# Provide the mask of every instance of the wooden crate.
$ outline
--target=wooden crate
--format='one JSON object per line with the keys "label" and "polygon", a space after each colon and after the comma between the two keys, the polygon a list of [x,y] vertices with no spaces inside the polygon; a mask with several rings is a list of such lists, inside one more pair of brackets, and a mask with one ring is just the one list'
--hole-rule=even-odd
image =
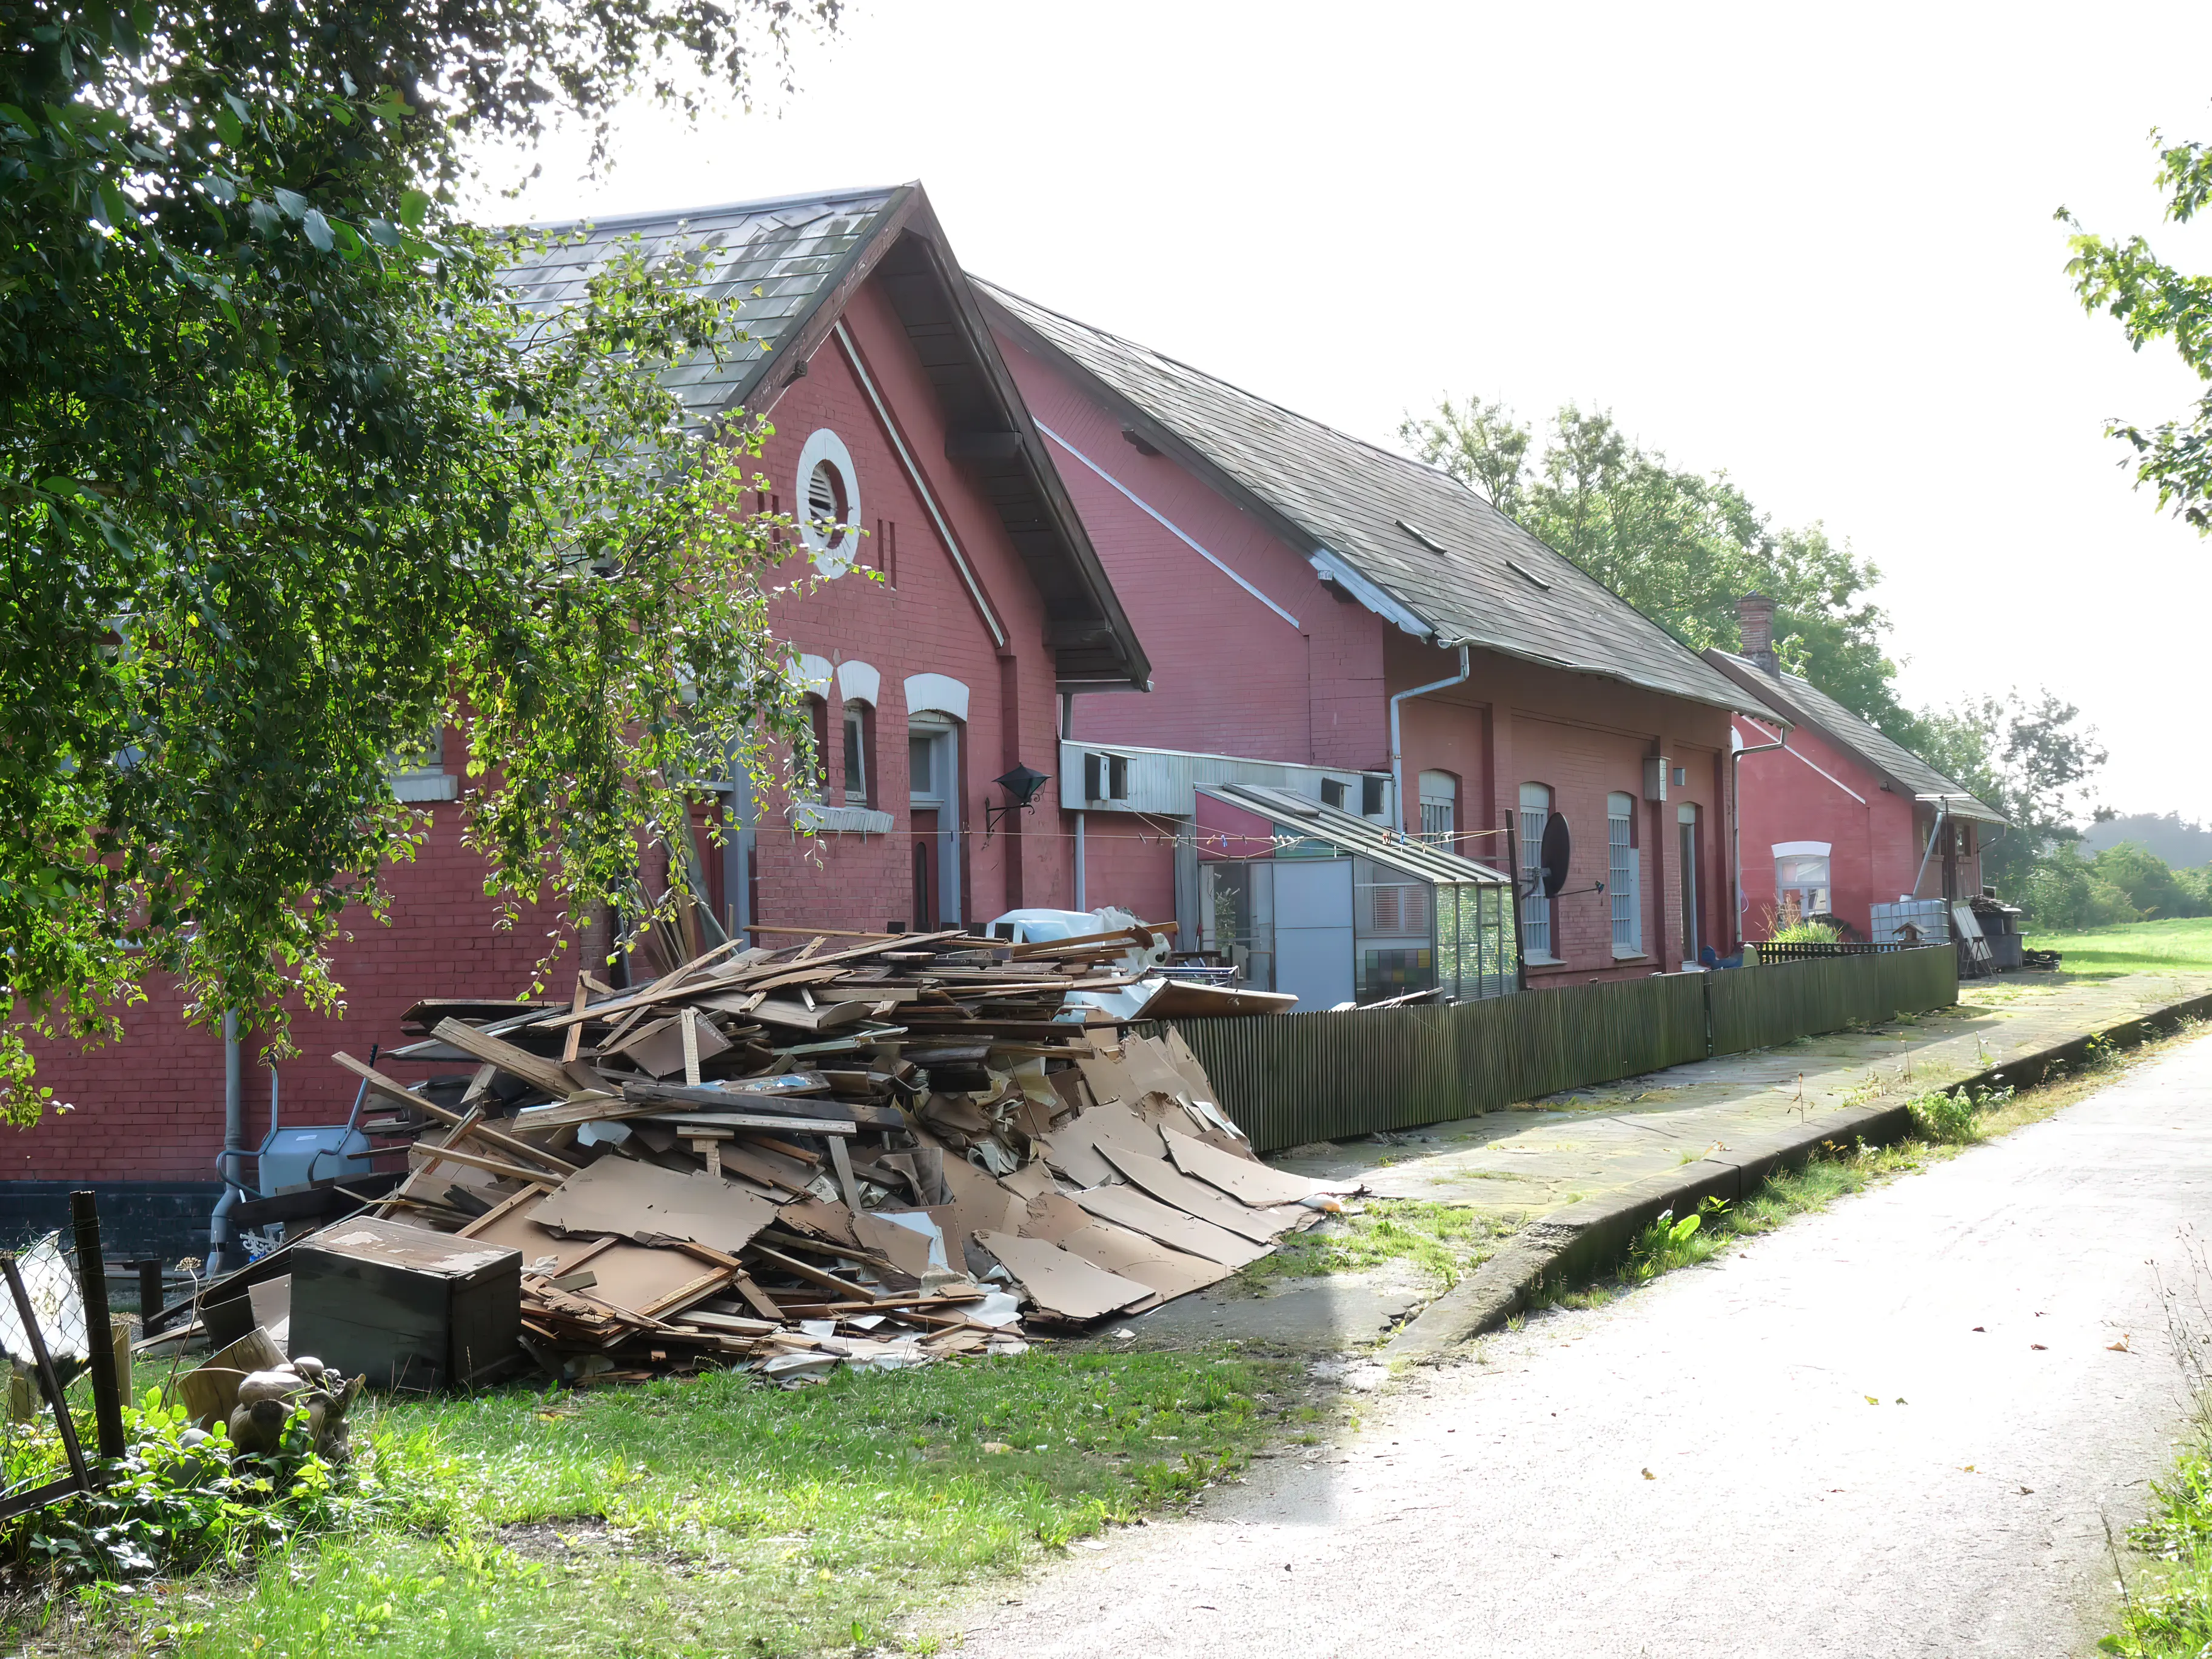
{"label": "wooden crate", "polygon": [[373,1388],[426,1391],[486,1383],[514,1362],[519,1354],[520,1252],[391,1221],[365,1218],[339,1223],[301,1244],[292,1253],[290,1353],[312,1356],[345,1375],[362,1374]]}

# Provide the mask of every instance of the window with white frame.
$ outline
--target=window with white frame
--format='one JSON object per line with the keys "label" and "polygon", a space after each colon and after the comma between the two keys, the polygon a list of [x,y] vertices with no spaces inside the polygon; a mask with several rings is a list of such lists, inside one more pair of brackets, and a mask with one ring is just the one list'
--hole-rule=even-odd
{"label": "window with white frame", "polygon": [[843,703],[843,796],[846,805],[866,807],[873,804],[870,791],[873,770],[869,755],[872,711],[858,701]]}
{"label": "window with white frame", "polygon": [[1525,957],[1548,960],[1552,956],[1552,900],[1543,891],[1542,844],[1545,829],[1552,812],[1553,793],[1549,786],[1526,782],[1520,787],[1519,852],[1522,942]]}
{"label": "window with white frame", "polygon": [[1456,779],[1450,772],[1423,771],[1419,775],[1419,833],[1423,840],[1448,848],[1453,846],[1455,831]]}
{"label": "window with white frame", "polygon": [[1831,913],[1830,848],[1826,843],[1800,843],[1778,846],[1775,848],[1777,926],[1784,926],[1810,917]]}
{"label": "window with white frame", "polygon": [[1625,793],[1613,793],[1607,797],[1608,888],[1610,900],[1613,948],[1616,955],[1641,955],[1640,853],[1635,840],[1636,798]]}

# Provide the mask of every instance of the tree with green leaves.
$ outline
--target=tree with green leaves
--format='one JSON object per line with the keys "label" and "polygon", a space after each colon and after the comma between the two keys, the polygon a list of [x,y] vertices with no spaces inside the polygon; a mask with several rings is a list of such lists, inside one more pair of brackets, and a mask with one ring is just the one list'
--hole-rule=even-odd
{"label": "tree with green leaves", "polygon": [[2042,863],[2079,842],[2081,824],[2106,812],[2096,805],[2093,781],[2108,757],[2094,728],[2081,725],[2079,709],[2045,689],[2032,702],[2015,691],[1966,700],[1948,709],[1924,714],[1918,752],[1933,767],[2006,816],[2010,827],[1984,836],[1981,865],[1984,882],[2004,894],[2021,894]]}
{"label": "tree with green leaves", "polygon": [[561,317],[530,312],[499,281],[521,236],[470,223],[454,205],[483,146],[581,122],[605,160],[614,106],[637,93],[695,106],[708,87],[743,96],[799,25],[835,26],[839,0],[605,0],[572,9],[528,0],[460,0],[443,7],[0,0],[0,1114],[26,1122],[41,1109],[30,1038],[112,1036],[148,972],[179,975],[204,1021],[233,1012],[281,1044],[286,1003],[335,1004],[326,948],[348,907],[381,905],[380,872],[420,842],[422,818],[393,799],[389,766],[443,723],[463,721],[472,753],[467,837],[488,859],[488,891],[512,908],[549,894],[568,920],[606,903],[665,915],[673,894],[647,878],[664,837],[681,829],[696,781],[765,769],[775,742],[799,732],[760,580],[776,554],[744,498],[757,434],[697,431],[658,374],[742,335],[734,303],[692,293],[681,264],[616,258]]}
{"label": "tree with green leaves", "polygon": [[[2116,420],[2106,429],[2133,449],[2138,485],[2155,489],[2160,509],[2174,512],[2204,534],[2212,533],[2212,276],[2185,274],[2158,254],[2141,234],[2114,240],[2087,231],[2062,206],[2056,216],[2071,228],[2072,257],[2067,268],[2080,301],[2092,314],[2102,309],[2118,320],[2132,350],[2161,341],[2170,343],[2185,366],[2209,386],[2188,418],[2148,425]],[[2160,158],[2155,182],[2167,198],[2166,219],[2176,226],[2190,224],[2212,201],[2212,148],[2196,142],[2168,143],[2154,130],[2151,137]]]}
{"label": "tree with green leaves", "polygon": [[1882,637],[1888,619],[1867,597],[1880,573],[1831,540],[1819,524],[1796,531],[1775,526],[1724,474],[1709,477],[1674,467],[1663,454],[1634,445],[1607,412],[1562,407],[1538,450],[1534,431],[1502,404],[1446,400],[1429,416],[1407,418],[1399,435],[1414,453],[1481,493],[1540,538],[1696,648],[1738,647],[1737,598],[1757,589],[1776,599],[1776,643],[1786,665],[1902,741],[1917,732],[1915,719],[1898,701]]}

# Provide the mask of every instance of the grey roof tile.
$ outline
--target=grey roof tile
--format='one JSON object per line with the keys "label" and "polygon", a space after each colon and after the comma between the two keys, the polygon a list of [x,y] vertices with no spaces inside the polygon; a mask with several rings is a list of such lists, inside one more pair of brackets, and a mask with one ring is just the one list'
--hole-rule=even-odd
{"label": "grey roof tile", "polygon": [[690,257],[699,268],[698,285],[710,294],[740,298],[739,324],[751,337],[729,344],[717,359],[704,355],[680,366],[666,378],[691,414],[707,419],[733,410],[750,395],[774,349],[894,200],[896,187],[667,212],[588,219],[538,226],[538,229],[571,232],[571,238],[512,268],[506,278],[526,308],[552,323],[564,307],[581,296],[591,276],[633,241],[650,260]]}
{"label": "grey roof tile", "polygon": [[1807,726],[1916,796],[1950,795],[1952,815],[1999,824],[2010,823],[1999,812],[1961,789],[1960,786],[1804,678],[1786,672],[1772,677],[1747,658],[1715,649],[1705,654],[1791,723]]}
{"label": "grey roof tile", "polygon": [[[1079,370],[1174,434],[1215,469],[1413,612],[1441,644],[1461,642],[1723,708],[1755,708],[1757,702],[1683,643],[1475,494],[1437,470],[1334,429],[1142,346],[1072,319],[977,278],[979,288],[1019,325]],[[1403,520],[1445,549],[1438,554],[1399,525]]]}

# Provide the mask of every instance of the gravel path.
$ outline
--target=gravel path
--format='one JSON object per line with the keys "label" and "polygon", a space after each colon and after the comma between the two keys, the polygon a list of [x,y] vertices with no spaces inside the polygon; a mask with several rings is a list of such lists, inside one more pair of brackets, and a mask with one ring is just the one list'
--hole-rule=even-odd
{"label": "gravel path", "polygon": [[959,1619],[966,1659],[1095,1656],[2070,1656],[2088,1652],[2110,1607],[2105,1518],[2118,1528],[2141,1515],[2186,1406],[2151,1265],[2181,1286],[2193,1271],[2185,1229],[2212,1219],[2212,1040],[2189,1044],[2046,1122],[1834,1206],[1598,1310],[1552,1313],[1482,1345],[1482,1361],[1417,1374],[1374,1398],[1347,1444],[1259,1465],[1247,1484],[1211,1493],[1200,1518],[1125,1530]]}

